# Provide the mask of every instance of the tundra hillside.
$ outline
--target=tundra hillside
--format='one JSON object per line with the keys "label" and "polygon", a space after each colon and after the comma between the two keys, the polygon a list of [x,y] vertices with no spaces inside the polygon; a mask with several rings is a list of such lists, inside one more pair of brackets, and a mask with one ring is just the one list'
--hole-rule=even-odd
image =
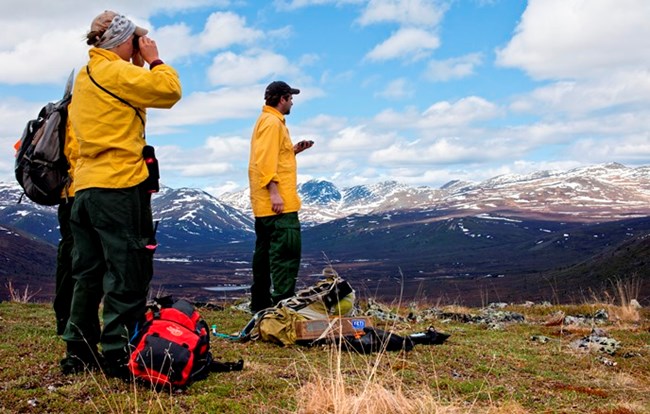
{"label": "tundra hillside", "polygon": [[[635,301],[608,294],[587,303],[569,305],[496,303],[482,308],[466,308],[450,305],[413,304],[407,308],[398,304],[361,303],[361,311],[372,315],[375,325],[402,334],[420,332],[430,326],[451,336],[442,345],[416,345],[411,352],[383,352],[366,355],[343,351],[334,346],[304,347],[283,347],[263,342],[240,343],[213,337],[210,345],[216,359],[222,361],[245,360],[244,371],[211,374],[208,378],[181,390],[156,392],[143,385],[105,378],[101,373],[87,373],[74,376],[62,376],[57,363],[64,353],[64,343],[54,335],[54,316],[49,303],[25,303],[30,295],[14,292],[12,301],[0,303],[0,413],[387,413],[562,413],[641,414],[650,412],[650,311],[637,307]],[[233,333],[244,327],[251,315],[227,303],[198,309],[208,323],[217,325],[220,332]]]}

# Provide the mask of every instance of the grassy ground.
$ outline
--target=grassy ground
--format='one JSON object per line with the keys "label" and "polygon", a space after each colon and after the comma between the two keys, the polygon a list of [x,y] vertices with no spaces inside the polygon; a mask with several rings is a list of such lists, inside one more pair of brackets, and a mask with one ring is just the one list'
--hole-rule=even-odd
{"label": "grassy ground", "polygon": [[[89,373],[64,377],[59,371],[58,361],[64,355],[64,344],[54,333],[54,318],[50,305],[3,302],[0,307],[0,413],[383,413],[573,413],[622,414],[650,413],[650,312],[642,310],[634,316],[610,306],[610,321],[601,327],[622,346],[614,355],[574,350],[568,344],[589,334],[591,327],[580,325],[546,326],[544,322],[561,309],[567,315],[592,314],[602,305],[511,307],[505,309],[525,314],[526,322],[505,324],[498,330],[485,325],[436,320],[417,323],[397,323],[388,326],[397,332],[407,334],[421,331],[431,324],[452,336],[442,346],[417,345],[412,352],[363,355],[340,352],[332,347],[280,347],[264,342],[238,343],[212,337],[211,347],[216,358],[225,361],[245,360],[245,369],[239,372],[216,373],[182,391],[155,392],[144,386],[131,384]],[[200,310],[207,322],[218,325],[219,331],[232,333],[241,329],[250,317],[247,313],[229,308],[222,311]],[[551,338],[547,343],[530,340],[535,334]],[[478,314],[479,309],[462,309],[467,313]]]}

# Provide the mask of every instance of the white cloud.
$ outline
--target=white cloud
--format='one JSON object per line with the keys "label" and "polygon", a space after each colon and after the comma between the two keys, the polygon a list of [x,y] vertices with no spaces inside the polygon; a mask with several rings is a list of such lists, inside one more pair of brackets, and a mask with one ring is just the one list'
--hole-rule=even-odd
{"label": "white cloud", "polygon": [[[76,69],[84,64],[87,59],[87,46],[79,40],[79,32],[74,30],[67,31],[55,31],[41,34],[39,38],[28,38],[17,44],[12,50],[0,51],[0,83],[15,84],[35,84],[64,83],[71,70]],[[67,53],[60,53],[63,49]]]}
{"label": "white cloud", "polygon": [[613,72],[608,76],[577,81],[564,81],[555,83],[535,89],[528,94],[516,98],[511,105],[512,109],[516,111],[531,112],[541,114],[562,114],[574,116],[586,114],[605,109],[615,109],[620,111],[627,106],[638,106],[643,107],[650,104],[650,70],[641,70],[622,72]]}
{"label": "white cloud", "polygon": [[467,133],[467,128],[471,125],[478,122],[493,119],[501,114],[501,109],[494,104],[480,97],[470,96],[453,102],[445,101],[436,102],[422,112],[413,107],[406,108],[403,112],[392,110],[385,110],[376,115],[375,119],[376,123],[385,127],[389,126],[396,127],[421,129],[427,131],[435,131],[436,135],[443,132],[448,134],[452,131]]}
{"label": "white cloud", "polygon": [[474,53],[460,57],[443,60],[433,60],[428,63],[424,78],[434,81],[447,81],[453,79],[460,79],[474,74],[476,67],[482,64],[483,59],[481,53]]}
{"label": "white cloud", "polygon": [[650,134],[647,132],[626,137],[614,137],[606,139],[586,139],[577,141],[569,150],[570,154],[578,159],[587,159],[591,162],[610,162],[613,158],[627,164],[647,164],[648,159],[650,159]]}
{"label": "white cloud", "polygon": [[433,50],[440,46],[440,41],[437,35],[429,31],[416,28],[401,28],[389,38],[382,43],[374,47],[366,56],[367,60],[380,61],[401,58],[410,58],[413,60],[417,60],[426,56]]}
{"label": "white cloud", "polygon": [[445,4],[440,1],[430,0],[370,0],[358,21],[362,26],[386,22],[395,22],[402,25],[413,26],[423,26],[434,27],[439,24],[447,8]]}
{"label": "white cloud", "polygon": [[155,14],[182,10],[187,11],[197,7],[227,7],[231,2],[224,0],[179,0],[175,1],[141,0],[136,2],[128,0],[85,2],[74,0],[51,1],[47,0],[24,0],[3,4],[0,20],[0,25],[3,29],[3,34],[0,38],[0,83],[15,84],[54,84],[63,82],[72,68],[77,68],[86,63],[88,47],[85,43],[85,35],[89,29],[92,19],[104,10],[109,9],[122,13],[138,24],[149,29],[153,37],[157,29],[148,22],[148,18]]}
{"label": "white cloud", "polygon": [[210,153],[225,160],[239,157],[243,155],[248,155],[249,140],[238,136],[222,137],[219,136],[215,137],[210,137],[207,139],[204,148]]}
{"label": "white cloud", "polygon": [[370,156],[369,160],[376,165],[419,165],[452,164],[474,162],[486,162],[490,160],[497,160],[510,157],[521,153],[521,147],[507,139],[492,139],[481,142],[468,142],[460,138],[442,138],[428,144],[420,141],[396,143],[388,147],[374,151]]}
{"label": "white cloud", "polygon": [[204,31],[200,35],[198,39],[198,49],[201,51],[209,51],[223,49],[236,44],[250,44],[261,38],[263,34],[261,31],[248,28],[244,18],[231,12],[218,12],[210,15],[206,22]]}
{"label": "white cloud", "polygon": [[194,148],[184,148],[173,145],[160,145],[156,147],[157,155],[166,171],[174,171],[181,177],[207,178],[241,169],[236,166],[246,164],[248,158],[249,140],[238,136],[214,136],[207,138],[202,146]]}
{"label": "white cloud", "polygon": [[[38,103],[26,102],[20,99],[12,98],[4,98],[0,103],[0,136],[4,136],[8,135],[13,136],[17,139],[21,136],[24,128],[29,120],[37,117],[40,110],[47,102]],[[63,94],[63,90],[61,90],[61,95]]]}
{"label": "white cloud", "polygon": [[274,0],[273,4],[280,10],[290,10],[314,6],[333,5],[340,6],[348,4],[362,4],[368,0]]}
{"label": "white cloud", "polygon": [[[176,127],[212,124],[219,121],[231,119],[251,119],[251,123],[255,119],[264,103],[263,95],[266,84],[255,84],[235,87],[225,87],[205,92],[195,92],[182,98],[171,110],[151,110],[146,130],[154,133],[163,133]],[[301,89],[301,94],[293,101],[298,105],[297,99],[300,105],[323,94],[319,89],[304,87],[297,84],[295,86]],[[294,107],[295,111],[299,110]]]}
{"label": "white cloud", "polygon": [[291,126],[292,137],[306,136],[310,137],[317,136],[328,136],[340,130],[345,128],[349,125],[349,121],[343,117],[337,117],[324,114],[320,114],[306,120],[300,124],[295,126]]}
{"label": "white cloud", "polygon": [[386,88],[375,95],[389,99],[404,99],[413,96],[415,92],[413,87],[412,87],[407,79],[403,78],[399,78],[392,81],[385,87]]}
{"label": "white cloud", "polygon": [[161,128],[175,126],[209,124],[220,120],[231,119],[237,119],[254,117],[263,104],[263,92],[265,85],[254,85],[237,88],[226,87],[206,92],[196,92],[180,100],[178,104],[169,110],[154,112],[149,126],[153,128]]}
{"label": "white cloud", "polygon": [[375,131],[368,131],[366,125],[360,125],[352,127],[347,127],[337,132],[335,137],[328,141],[328,149],[346,154],[355,154],[355,150],[360,150],[369,151],[374,148],[381,147],[387,143],[392,141],[395,137],[390,133],[375,133]]}
{"label": "white cloud", "polygon": [[497,51],[497,63],[503,66],[521,68],[534,78],[541,79],[583,78],[597,75],[605,75],[612,70],[636,68],[647,68],[650,63],[650,26],[647,21],[650,14],[650,3],[646,0],[622,0],[614,2],[610,0],[530,0],[512,39],[503,49]]}
{"label": "white cloud", "polygon": [[161,27],[150,33],[150,37],[156,41],[162,59],[169,63],[173,63],[179,59],[196,53],[197,43],[198,43],[197,36],[192,35],[190,27],[184,23],[175,24]]}
{"label": "white cloud", "polygon": [[214,57],[212,65],[208,70],[208,77],[212,85],[241,85],[253,83],[263,79],[267,79],[272,76],[289,76],[293,78],[299,76],[299,69],[295,66],[290,64],[289,60],[284,56],[271,52],[263,50],[254,50],[242,55],[238,55],[232,52],[225,52]]}
{"label": "white cloud", "polygon": [[202,31],[194,35],[186,23],[179,23],[161,27],[153,31],[151,35],[160,45],[161,56],[164,56],[164,61],[173,62],[179,59],[197,54],[205,54],[217,50],[221,50],[238,45],[251,45],[263,37],[263,32],[247,27],[245,18],[231,12],[215,12],[208,17]]}
{"label": "white cloud", "polygon": [[426,127],[457,126],[461,126],[468,125],[475,122],[491,119],[495,117],[499,114],[499,108],[494,104],[482,98],[474,96],[470,96],[459,100],[453,103],[447,101],[443,101],[436,103],[423,112],[420,125]]}
{"label": "white cloud", "polygon": [[208,185],[204,187],[204,191],[218,198],[222,195],[226,193],[234,192],[240,189],[240,185],[233,181],[226,181],[213,185]]}

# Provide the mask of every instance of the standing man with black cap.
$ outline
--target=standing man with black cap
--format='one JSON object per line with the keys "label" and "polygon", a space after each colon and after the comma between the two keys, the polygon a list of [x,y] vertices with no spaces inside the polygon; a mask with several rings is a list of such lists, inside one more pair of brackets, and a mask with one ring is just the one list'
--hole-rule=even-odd
{"label": "standing man with black cap", "polygon": [[253,259],[253,282],[251,288],[251,311],[255,312],[273,306],[283,299],[293,296],[301,257],[301,244],[300,225],[298,214],[301,204],[297,191],[297,168],[295,155],[312,146],[314,141],[302,141],[293,146],[284,117],[289,114],[293,103],[293,95],[299,94],[300,90],[292,88],[282,80],[269,83],[265,91],[265,104],[252,132],[249,166],[249,179],[251,203],[255,220],[256,243]]}

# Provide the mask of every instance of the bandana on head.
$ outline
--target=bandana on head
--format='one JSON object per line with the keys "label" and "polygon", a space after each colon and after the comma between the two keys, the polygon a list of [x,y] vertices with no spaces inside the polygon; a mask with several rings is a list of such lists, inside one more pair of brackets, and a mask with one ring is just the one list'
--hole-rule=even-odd
{"label": "bandana on head", "polygon": [[95,47],[106,49],[111,49],[125,42],[136,30],[136,25],[129,19],[122,15],[116,15],[107,29],[95,45]]}

